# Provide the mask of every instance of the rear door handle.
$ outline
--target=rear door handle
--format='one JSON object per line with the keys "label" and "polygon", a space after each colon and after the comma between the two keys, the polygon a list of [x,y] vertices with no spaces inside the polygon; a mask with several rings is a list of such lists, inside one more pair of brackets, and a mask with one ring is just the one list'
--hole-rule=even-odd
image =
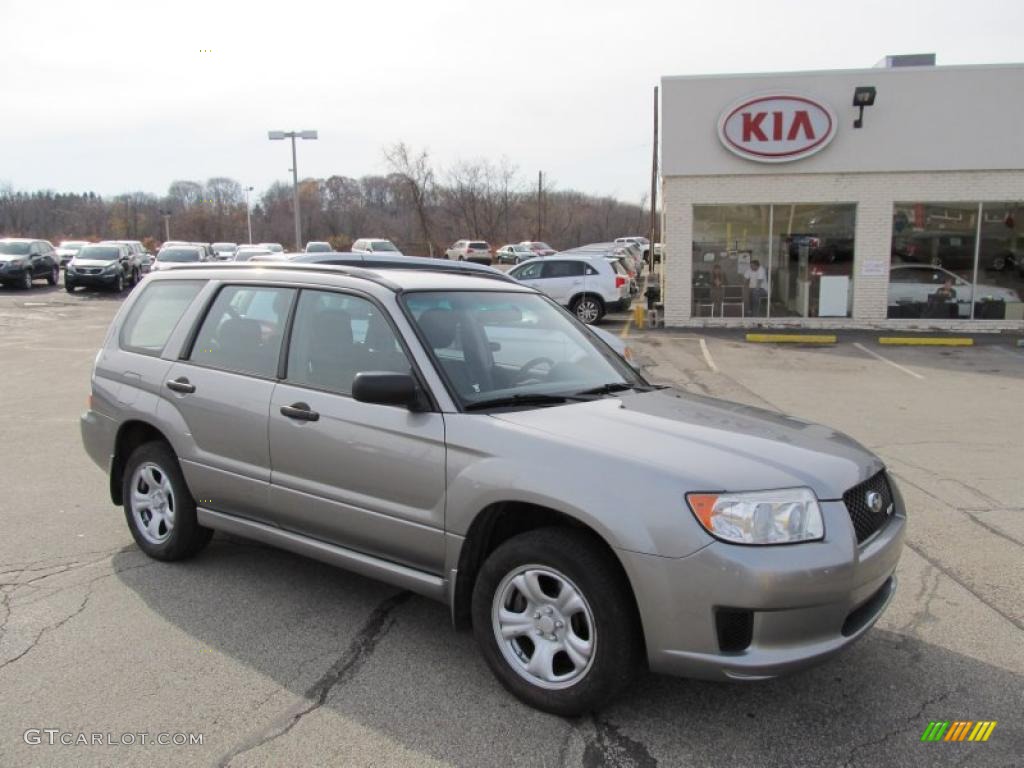
{"label": "rear door handle", "polygon": [[174,380],[170,380],[166,382],[166,386],[173,391],[186,394],[190,393],[194,393],[196,389],[195,385],[191,384],[186,377],[180,377]]}
{"label": "rear door handle", "polygon": [[282,406],[280,409],[281,414],[289,418],[301,421],[318,421],[319,417],[319,413],[311,410],[309,404],[302,402],[297,402],[290,405]]}

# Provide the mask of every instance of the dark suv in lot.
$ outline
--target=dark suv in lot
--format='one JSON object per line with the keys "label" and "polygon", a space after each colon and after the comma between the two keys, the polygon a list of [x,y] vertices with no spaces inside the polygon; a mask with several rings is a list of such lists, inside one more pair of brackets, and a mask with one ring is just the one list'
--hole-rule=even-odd
{"label": "dark suv in lot", "polygon": [[54,248],[48,241],[23,238],[0,238],[0,283],[7,285],[16,285],[24,289],[31,289],[34,280],[45,278],[50,285],[57,285],[59,278],[59,262]]}
{"label": "dark suv in lot", "polygon": [[135,285],[141,277],[141,267],[136,256],[127,245],[114,242],[107,242],[98,244],[84,246],[68,264],[65,273],[65,288],[70,294],[78,287],[106,288],[118,292]]}

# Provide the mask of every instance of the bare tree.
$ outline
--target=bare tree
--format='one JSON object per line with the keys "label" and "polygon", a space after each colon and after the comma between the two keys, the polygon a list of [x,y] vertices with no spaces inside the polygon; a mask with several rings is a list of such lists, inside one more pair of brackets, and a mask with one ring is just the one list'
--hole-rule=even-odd
{"label": "bare tree", "polygon": [[434,181],[434,174],[430,164],[427,150],[422,150],[417,154],[402,141],[384,150],[384,156],[391,170],[403,180],[416,213],[422,235],[431,257],[435,254],[428,209],[429,201],[433,193]]}

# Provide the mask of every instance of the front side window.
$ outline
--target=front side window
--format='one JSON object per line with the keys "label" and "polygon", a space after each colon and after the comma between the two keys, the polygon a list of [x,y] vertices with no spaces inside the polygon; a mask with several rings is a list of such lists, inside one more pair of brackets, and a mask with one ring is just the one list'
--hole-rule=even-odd
{"label": "front side window", "polygon": [[544,262],[538,261],[510,270],[509,274],[514,278],[518,280],[526,280],[537,279],[541,277]]}
{"label": "front side window", "polygon": [[282,338],[289,310],[295,294],[294,289],[265,286],[226,286],[220,291],[203,322],[191,352],[190,361],[227,370],[250,373],[268,378],[276,375]]}
{"label": "front side window", "polygon": [[464,407],[471,409],[505,398],[535,398],[582,397],[589,389],[606,387],[627,389],[645,384],[637,374],[609,350],[596,347],[586,331],[547,298],[531,292],[483,292],[451,291],[406,293],[402,300],[428,351]]}
{"label": "front side window", "polygon": [[367,299],[351,295],[321,291],[303,291],[299,299],[289,346],[287,378],[290,383],[310,386],[345,395],[350,394],[355,375],[367,371],[406,373],[411,371],[410,363],[383,311]]}
{"label": "front side window", "polygon": [[131,309],[122,326],[119,337],[121,347],[127,350],[152,355],[159,355],[163,350],[173,330],[204,284],[203,281],[166,280],[148,283]]}

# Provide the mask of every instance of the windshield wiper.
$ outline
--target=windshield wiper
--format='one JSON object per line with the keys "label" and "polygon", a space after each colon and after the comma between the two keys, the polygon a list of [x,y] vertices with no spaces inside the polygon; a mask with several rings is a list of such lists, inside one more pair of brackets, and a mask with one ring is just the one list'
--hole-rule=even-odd
{"label": "windshield wiper", "polygon": [[592,400],[592,398],[575,395],[557,395],[537,393],[531,394],[522,393],[473,402],[466,405],[464,410],[469,411],[510,406],[549,405],[556,405],[571,402],[580,402]]}
{"label": "windshield wiper", "polygon": [[660,387],[641,385],[632,385],[621,382],[612,382],[575,393],[580,396],[587,395],[604,395],[631,390],[642,392],[650,392]]}

